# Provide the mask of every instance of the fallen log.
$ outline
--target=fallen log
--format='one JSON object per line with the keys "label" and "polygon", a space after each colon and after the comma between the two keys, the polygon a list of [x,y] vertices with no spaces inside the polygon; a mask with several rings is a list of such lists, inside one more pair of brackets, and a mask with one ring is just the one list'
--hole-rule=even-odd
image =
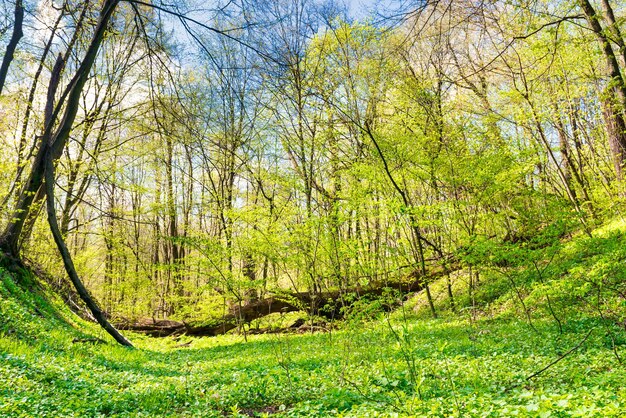
{"label": "fallen log", "polygon": [[301,310],[299,306],[276,297],[270,297],[270,298],[254,301],[248,304],[235,307],[227,314],[223,316],[215,322],[201,325],[191,325],[181,321],[177,321],[162,319],[145,319],[135,322],[124,321],[116,323],[117,327],[122,330],[129,330],[146,334],[155,337],[161,337],[185,333],[192,336],[215,336],[223,334],[237,327],[241,324],[250,322],[258,318],[274,313],[283,313]]}
{"label": "fallen log", "polygon": [[143,319],[135,322],[131,322],[126,320],[114,323],[116,327],[121,330],[129,330],[155,337],[163,337],[183,333],[185,330],[185,324],[182,322],[163,319]]}
{"label": "fallen log", "polygon": [[[193,325],[180,321],[161,319],[145,319],[135,322],[123,321],[115,324],[118,329],[133,331],[156,337],[161,337],[182,334],[193,336],[215,336],[223,334],[244,324],[273,313],[283,313],[300,311],[323,317],[329,320],[341,319],[347,309],[363,297],[381,297],[385,292],[396,291],[400,296],[395,302],[401,301],[406,295],[423,289],[424,280],[416,274],[412,274],[406,281],[383,283],[374,283],[367,286],[358,286],[353,288],[316,293],[308,292],[279,292],[267,298],[253,301],[246,304],[233,307],[228,313],[215,321],[200,325]],[[450,270],[436,271],[429,276],[429,280],[447,274]],[[393,308],[393,303],[386,308]]]}

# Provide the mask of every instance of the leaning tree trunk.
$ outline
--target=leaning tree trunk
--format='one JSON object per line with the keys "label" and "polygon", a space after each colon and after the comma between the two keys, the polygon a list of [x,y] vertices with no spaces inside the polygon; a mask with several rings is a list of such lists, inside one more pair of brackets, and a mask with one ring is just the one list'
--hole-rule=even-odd
{"label": "leaning tree trunk", "polygon": [[24,9],[22,0],[16,0],[15,10],[14,15],[15,17],[13,31],[0,67],[0,95],[3,89],[8,72],[9,67],[13,59],[16,48],[23,35],[23,28]]}
{"label": "leaning tree trunk", "polygon": [[612,35],[612,40],[617,44],[618,48],[621,53],[624,65],[626,65],[626,45],[625,41],[614,14],[613,8],[608,0],[602,0],[602,7],[604,11],[604,15],[607,21],[608,25],[608,30]]}
{"label": "leaning tree trunk", "polygon": [[116,341],[125,346],[133,347],[132,343],[123,336],[119,332],[107,319],[105,314],[91,296],[79,277],[74,265],[69,251],[65,243],[58,224],[54,199],[55,169],[51,151],[49,148],[46,154],[45,175],[45,182],[47,206],[48,222],[55,242],[63,260],[65,269],[77,292],[80,297],[89,309],[97,321]]}
{"label": "leaning tree trunk", "polygon": [[[61,55],[59,54],[52,71],[48,87],[47,99],[44,111],[44,127],[51,123],[53,116],[55,95],[58,89],[62,70],[64,65],[64,61]],[[19,237],[20,241],[20,245],[27,241],[34,227],[35,222],[39,216],[40,210],[42,206],[41,203],[45,204],[44,200],[45,196],[45,190],[41,186],[34,197],[31,207],[31,213],[25,218],[23,227]],[[14,182],[14,186],[18,183],[22,173],[23,166],[19,166],[17,175]],[[39,158],[44,154],[40,154]],[[41,148],[39,151],[42,152]]]}

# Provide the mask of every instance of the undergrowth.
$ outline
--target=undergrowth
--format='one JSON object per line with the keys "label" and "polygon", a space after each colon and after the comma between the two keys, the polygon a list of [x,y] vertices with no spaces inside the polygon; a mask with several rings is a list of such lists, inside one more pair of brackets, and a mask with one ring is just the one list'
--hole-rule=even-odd
{"label": "undergrowth", "polygon": [[[446,280],[432,284],[441,318],[427,319],[427,308],[419,296],[391,314],[366,311],[367,315],[354,315],[338,329],[325,333],[294,335],[248,335],[234,335],[197,339],[187,337],[155,339],[130,334],[138,349],[130,350],[114,344],[99,328],[74,316],[54,295],[25,271],[22,278],[0,271],[0,416],[210,416],[440,416],[605,417],[626,415],[626,372],[620,358],[625,346],[621,292],[626,254],[622,224],[616,224],[594,232],[594,238],[579,237],[547,246],[523,249],[516,256],[511,248],[495,248],[484,253],[478,284],[470,297],[464,274],[453,275],[454,309],[447,297]],[[90,336],[105,342],[72,342]]]}

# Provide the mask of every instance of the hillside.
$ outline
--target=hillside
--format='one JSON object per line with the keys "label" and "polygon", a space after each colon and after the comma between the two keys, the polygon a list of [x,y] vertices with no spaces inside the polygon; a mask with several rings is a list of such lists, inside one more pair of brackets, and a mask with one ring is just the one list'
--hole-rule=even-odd
{"label": "hillside", "polygon": [[[595,232],[596,238],[578,236],[563,244],[551,261],[551,270],[541,280],[530,271],[518,270],[511,276],[524,291],[524,302],[532,320],[532,328],[520,305],[516,306],[505,283],[484,279],[476,291],[474,306],[457,306],[459,314],[448,312],[440,320],[427,319],[427,305],[417,296],[389,315],[367,306],[327,333],[247,335],[229,334],[212,338],[151,338],[133,334],[129,336],[138,349],[120,347],[96,325],[76,318],[58,298],[28,274],[18,277],[2,272],[0,307],[0,416],[293,416],[572,416],[591,417],[623,416],[626,412],[625,368],[618,359],[626,343],[626,334],[609,319],[603,321],[593,309],[572,302],[594,289],[583,284],[626,274],[623,261],[626,252],[623,223],[615,223]],[[445,313],[445,280],[433,286],[439,308]],[[542,301],[549,293],[562,331]],[[72,342],[95,337],[102,342]],[[453,285],[460,294],[461,275]]]}

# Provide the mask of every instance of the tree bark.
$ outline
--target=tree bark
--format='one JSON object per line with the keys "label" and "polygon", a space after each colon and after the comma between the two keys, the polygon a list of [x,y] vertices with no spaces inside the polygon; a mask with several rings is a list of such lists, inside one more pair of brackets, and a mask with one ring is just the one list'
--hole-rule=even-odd
{"label": "tree bark", "polygon": [[[44,126],[47,126],[52,120],[55,96],[60,80],[61,73],[64,63],[61,55],[59,54],[52,72],[48,87],[48,91],[46,104],[44,112]],[[40,187],[37,191],[34,197],[30,212],[26,218],[20,237],[20,244],[17,251],[21,248],[21,244],[28,240],[42,207],[43,200],[45,197],[45,192],[44,187]],[[16,177],[14,185],[19,182],[23,169],[23,165],[18,167],[18,174]],[[34,142],[33,148],[37,145]],[[32,148],[29,154],[33,152]],[[31,158],[29,156],[25,158]]]}

